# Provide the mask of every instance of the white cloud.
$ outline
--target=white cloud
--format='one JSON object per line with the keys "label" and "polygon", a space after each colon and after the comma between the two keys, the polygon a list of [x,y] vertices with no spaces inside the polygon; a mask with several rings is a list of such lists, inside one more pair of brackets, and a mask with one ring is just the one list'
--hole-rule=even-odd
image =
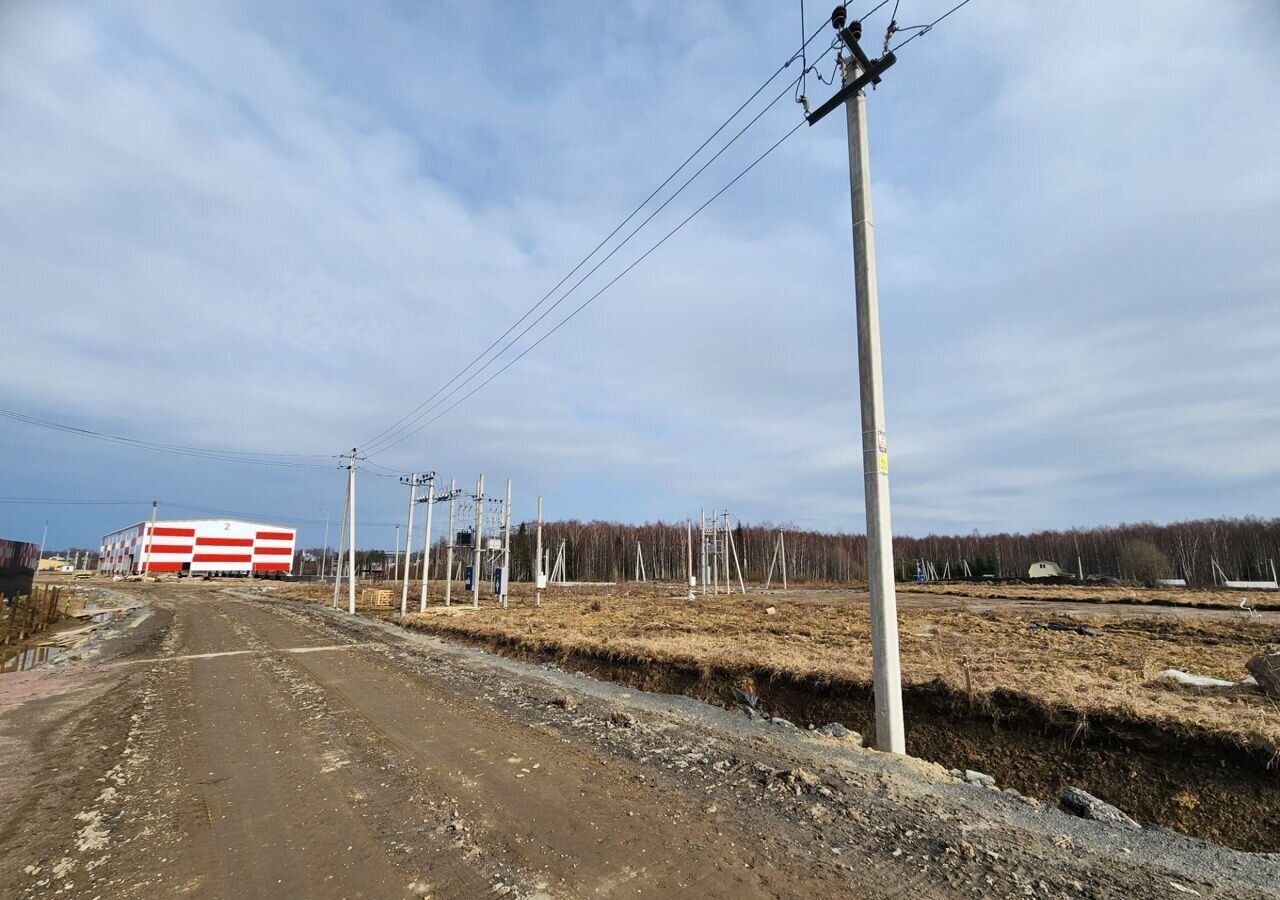
{"label": "white cloud", "polygon": [[[0,290],[13,310],[5,335],[7,404],[158,439],[333,453],[371,436],[432,392],[551,286],[792,49],[795,13],[770,6],[494,7],[462,3],[397,14],[373,8],[10,5],[0,26]],[[1195,5],[1042,5],[974,3],[910,46],[870,102],[896,520],[902,529],[1024,528],[1110,520],[1265,512],[1280,496],[1269,394],[1280,379],[1273,314],[1280,278],[1275,251],[1280,194],[1277,64],[1254,24],[1276,19],[1259,7],[1226,6],[1211,29]],[[853,306],[843,123],[803,130],[706,213],[489,388],[378,461],[457,474],[512,472],[520,492],[555,491],[557,514],[673,517],[718,504],[747,516],[852,530],[861,526]],[[795,121],[789,97],[634,243],[645,248]],[[195,466],[177,490],[252,509],[258,478]],[[635,257],[628,248],[561,306],[569,311]],[[34,466],[31,491],[57,496],[63,483]],[[297,503],[305,482],[274,485],[274,503]],[[394,509],[391,478],[365,495]],[[65,458],[90,462],[98,445],[72,444]],[[494,42],[498,21],[521,40]]]}

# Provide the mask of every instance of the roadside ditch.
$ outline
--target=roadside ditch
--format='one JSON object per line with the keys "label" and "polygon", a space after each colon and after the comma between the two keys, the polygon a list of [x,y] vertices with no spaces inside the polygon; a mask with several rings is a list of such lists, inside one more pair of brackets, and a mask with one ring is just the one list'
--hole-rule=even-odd
{"label": "roadside ditch", "polygon": [[[908,753],[948,768],[977,770],[993,776],[997,784],[1055,806],[1063,787],[1077,786],[1119,807],[1134,818],[1240,850],[1256,852],[1280,852],[1280,761],[1268,753],[1242,746],[1214,734],[1193,729],[1175,731],[1147,721],[1104,716],[1083,717],[1075,710],[1054,709],[1020,693],[998,691],[973,698],[937,682],[903,686]],[[452,632],[446,638],[523,661],[550,664],[648,691],[685,695],[728,708],[741,705],[737,691],[749,691],[757,697],[759,710],[804,728],[836,722],[866,735],[869,746],[874,742],[874,703],[869,683],[807,681],[760,671],[698,668],[662,662],[621,659],[578,651],[563,653],[532,649],[517,641],[464,637]]]}

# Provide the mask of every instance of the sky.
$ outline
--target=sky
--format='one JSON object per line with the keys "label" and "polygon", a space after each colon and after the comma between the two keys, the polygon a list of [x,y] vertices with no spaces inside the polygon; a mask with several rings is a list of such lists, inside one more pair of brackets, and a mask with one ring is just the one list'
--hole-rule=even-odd
{"label": "sky", "polygon": [[[341,519],[345,476],[335,456],[364,445],[358,491],[359,546],[391,547],[408,498],[395,472],[431,471],[471,488],[482,471],[490,493],[512,478],[515,518],[531,518],[539,494],[548,518],[677,521],[717,507],[744,519],[855,533],[864,530],[846,133],[842,114],[800,130],[538,347],[426,427],[385,450],[372,440],[446,385],[444,411],[611,280],[800,121],[789,66],[671,184],[541,308],[558,298],[776,96],[783,98],[498,362],[453,395],[448,381],[546,295],[800,46],[799,2],[280,3],[8,2],[0,5],[0,409],[168,445],[283,454],[268,466],[155,452],[0,419],[0,497],[118,502],[115,506],[0,503],[0,536],[76,546],[146,517],[155,498],[162,518],[197,517],[191,506],[301,526],[301,543],[320,545],[325,518]],[[1267,3],[973,1],[905,47],[867,103],[895,532],[971,533],[1224,516],[1274,516],[1280,501],[1280,67],[1280,7]],[[901,24],[927,23],[953,6],[950,0],[898,0]],[[814,106],[830,95],[831,54],[803,85]],[[880,53],[888,7],[865,19],[864,45]],[[809,46],[819,57],[831,40],[826,29]]]}

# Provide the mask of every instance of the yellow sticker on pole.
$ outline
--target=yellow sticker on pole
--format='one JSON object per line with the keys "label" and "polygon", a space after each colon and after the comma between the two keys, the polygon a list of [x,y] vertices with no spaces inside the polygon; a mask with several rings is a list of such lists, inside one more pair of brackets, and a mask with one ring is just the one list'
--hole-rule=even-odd
{"label": "yellow sticker on pole", "polygon": [[887,453],[882,452],[878,454],[878,463],[879,473],[882,475],[889,475],[889,465]]}

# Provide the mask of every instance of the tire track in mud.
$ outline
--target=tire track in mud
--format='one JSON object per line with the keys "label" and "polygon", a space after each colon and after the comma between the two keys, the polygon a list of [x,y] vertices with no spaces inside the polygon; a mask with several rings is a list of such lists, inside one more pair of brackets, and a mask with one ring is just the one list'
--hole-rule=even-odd
{"label": "tire track in mud", "polygon": [[[348,777],[360,774],[365,786],[347,788],[348,799],[374,819],[374,829],[390,853],[411,869],[424,853],[432,860],[425,873],[414,874],[409,890],[422,896],[457,897],[489,893],[517,900],[550,900],[545,884],[530,874],[503,864],[484,852],[475,839],[476,827],[463,815],[456,800],[433,795],[421,787],[426,783],[413,765],[376,738],[379,729],[351,708],[334,709],[324,688],[290,656],[261,638],[260,630],[249,626],[242,618],[228,617],[228,624],[247,649],[259,651],[252,662],[287,692],[297,713],[318,738],[324,750],[325,773],[344,771]],[[365,645],[344,635],[342,642],[356,649]],[[316,629],[306,628],[311,637]]]}

